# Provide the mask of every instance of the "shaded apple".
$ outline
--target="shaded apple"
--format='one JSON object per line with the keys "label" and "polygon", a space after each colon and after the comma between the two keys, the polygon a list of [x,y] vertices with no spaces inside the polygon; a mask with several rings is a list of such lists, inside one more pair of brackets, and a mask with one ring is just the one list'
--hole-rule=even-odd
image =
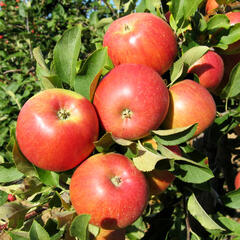
{"label": "shaded apple", "polygon": [[240,188],[240,172],[238,172],[235,177],[235,182],[234,180],[235,188],[236,190]]}
{"label": "shaded apple", "polygon": [[208,90],[193,80],[185,79],[175,84],[169,88],[170,94],[170,103],[168,113],[163,123],[162,127],[166,129],[171,129],[175,128],[186,127],[193,124],[198,123],[197,129],[194,135],[194,137],[198,135],[208,128],[212,124],[215,119],[216,113],[216,105],[214,100]]}
{"label": "shaded apple", "polygon": [[217,0],[207,0],[205,7],[205,12],[207,15],[211,15],[215,13],[217,8],[219,7],[219,4],[215,1]]}
{"label": "shaded apple", "polygon": [[205,54],[188,69],[188,73],[192,73],[196,74],[199,78],[199,83],[210,91],[213,92],[220,84],[222,80],[224,72],[224,64],[222,59],[220,55],[213,51],[209,51]]}

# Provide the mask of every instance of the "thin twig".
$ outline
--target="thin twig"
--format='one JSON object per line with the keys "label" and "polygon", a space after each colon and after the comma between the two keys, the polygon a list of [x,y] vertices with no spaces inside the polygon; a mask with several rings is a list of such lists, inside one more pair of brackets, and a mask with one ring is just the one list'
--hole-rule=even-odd
{"label": "thin twig", "polygon": [[21,72],[23,70],[21,69],[11,69],[13,70],[8,70],[4,72],[3,71],[3,75],[7,74],[8,73]]}
{"label": "thin twig", "polygon": [[[32,46],[30,38],[29,41],[26,42],[30,45],[29,46],[30,56],[33,61],[33,53]],[[29,17],[27,13],[26,22],[26,29],[28,33],[30,33],[29,22]]]}
{"label": "thin twig", "polygon": [[186,227],[187,233],[186,240],[190,240],[191,238],[191,227],[189,221],[189,214],[187,208],[187,202],[186,198],[183,199],[184,203],[183,202],[184,206],[185,216]]}
{"label": "thin twig", "polygon": [[118,17],[111,5],[105,0],[103,0],[104,4],[109,8],[113,15],[113,16]]}

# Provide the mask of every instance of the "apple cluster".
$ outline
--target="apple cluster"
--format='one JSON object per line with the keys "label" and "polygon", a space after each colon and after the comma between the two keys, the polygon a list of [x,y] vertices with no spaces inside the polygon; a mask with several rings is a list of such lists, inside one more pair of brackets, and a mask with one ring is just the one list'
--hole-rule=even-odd
{"label": "apple cluster", "polygon": [[[112,230],[123,229],[134,222],[143,212],[147,204],[150,194],[158,194],[165,190],[174,179],[174,175],[167,171],[155,170],[145,175],[135,167],[132,161],[125,156],[115,152],[92,154],[95,147],[94,142],[98,140],[100,127],[107,132],[111,132],[114,137],[131,140],[146,139],[152,131],[160,128],[169,129],[184,127],[197,123],[198,125],[194,137],[199,135],[211,125],[215,118],[216,112],[216,105],[211,93],[214,93],[222,81],[224,65],[222,58],[215,51],[209,51],[193,65],[188,69],[188,73],[193,73],[199,76],[199,83],[189,79],[182,80],[168,87],[161,76],[170,69],[177,55],[177,41],[174,33],[168,23],[162,19],[150,13],[134,13],[116,20],[111,24],[104,37],[103,46],[108,47],[108,54],[115,67],[106,75],[102,78],[96,89],[92,103],[78,93],[64,89],[50,89],[42,91],[31,98],[25,103],[20,112],[17,120],[16,137],[20,150],[29,161],[40,168],[52,171],[65,171],[77,167],[72,177],[70,187],[70,195],[73,206],[78,214],[91,214],[90,222],[104,229]],[[182,155],[178,146],[168,148],[177,154]],[[150,141],[154,149],[154,140],[150,138],[145,141]]]}

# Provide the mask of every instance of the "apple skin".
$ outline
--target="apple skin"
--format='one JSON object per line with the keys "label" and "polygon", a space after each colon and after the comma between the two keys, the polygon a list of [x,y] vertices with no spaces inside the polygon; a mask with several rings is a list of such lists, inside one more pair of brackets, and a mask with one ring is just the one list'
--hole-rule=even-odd
{"label": "apple skin", "polygon": [[115,66],[125,63],[133,63],[146,65],[154,69],[162,75],[164,73],[170,68],[177,54],[177,43],[175,35],[168,23],[162,19],[150,13],[133,13],[116,20],[111,24],[104,36],[103,45],[104,46],[108,47],[108,54]]}
{"label": "apple skin", "polygon": [[161,77],[156,71],[144,65],[134,64],[123,64],[116,67],[103,78],[96,90],[93,102],[98,113],[100,121],[107,132],[111,132],[115,137],[127,139],[136,139],[141,138],[149,134],[151,130],[158,128],[163,121],[167,113],[169,104],[169,91]]}
{"label": "apple skin", "polygon": [[219,7],[218,2],[217,4],[216,0],[207,0],[205,7],[205,12],[207,15],[211,15],[215,13],[217,8]]}
{"label": "apple skin", "polygon": [[105,229],[117,229],[124,228],[133,223],[137,218],[141,216],[147,204],[149,197],[149,191],[146,179],[142,172],[138,170],[128,158],[123,155],[116,153],[109,153],[105,154],[97,154],[92,156],[86,160],[77,168],[72,177],[70,185],[70,198],[73,206],[78,214],[90,214],[91,216],[90,223]]}
{"label": "apple skin", "polygon": [[[87,99],[72,91],[63,89],[49,89],[40,92],[27,101],[22,108],[18,116],[16,131],[16,139],[21,151],[28,160],[38,167],[46,170],[59,171],[66,171],[76,166],[90,155],[94,148],[93,142],[98,139],[99,123],[98,118],[95,110],[92,104]],[[59,115],[61,111],[66,111],[69,116],[62,120]],[[61,117],[65,117],[63,113]]]}
{"label": "apple skin", "polygon": [[236,190],[240,188],[240,172],[238,172],[235,177],[235,182],[234,180],[235,188]]}
{"label": "apple skin", "polygon": [[213,98],[207,89],[202,86],[196,82],[186,79],[175,84],[169,88],[170,96],[170,101],[169,110],[167,115],[164,121],[162,126],[166,129],[170,129],[184,127],[188,126],[195,123],[198,123],[197,129],[193,137],[197,136],[205,130],[212,124],[215,119],[216,113],[216,105]]}
{"label": "apple skin", "polygon": [[222,59],[220,55],[213,51],[209,51],[205,54],[188,69],[188,73],[192,73],[197,75],[199,78],[199,83],[210,91],[213,92],[220,84],[223,78],[224,70],[224,64]]}
{"label": "apple skin", "polygon": [[[167,170],[154,169],[153,171],[149,172],[146,173],[146,177],[148,182],[150,195],[158,195],[165,191],[173,181],[174,181],[175,177],[172,173]],[[180,156],[182,155],[182,153],[179,147],[180,146],[174,145],[176,146],[165,146],[174,153]],[[152,144],[153,149],[157,150],[157,145],[156,141],[152,138],[148,138],[144,140],[143,143],[148,143]]]}

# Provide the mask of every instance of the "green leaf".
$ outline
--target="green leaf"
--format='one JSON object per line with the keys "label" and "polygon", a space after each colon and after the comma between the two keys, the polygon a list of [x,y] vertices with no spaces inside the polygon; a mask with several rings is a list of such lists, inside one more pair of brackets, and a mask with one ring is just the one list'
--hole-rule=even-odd
{"label": "green leaf", "polygon": [[237,190],[229,192],[223,196],[222,200],[225,205],[230,208],[236,209],[240,209],[240,189]]}
{"label": "green leaf", "polygon": [[71,236],[73,236],[79,238],[81,240],[87,240],[89,239],[89,235],[88,226],[91,216],[86,214],[81,214],[83,215],[78,215],[78,216],[74,218],[70,227],[70,232]]}
{"label": "green leaf", "polygon": [[219,43],[214,47],[217,47],[226,46],[221,48],[226,49],[228,46],[229,45],[239,40],[240,40],[240,23],[238,23],[232,26],[231,27],[229,31],[228,35],[224,35],[221,37]]}
{"label": "green leaf", "polygon": [[137,147],[138,151],[138,156],[133,158],[133,162],[134,164],[140,171],[147,172],[154,170],[156,165],[158,161],[162,160],[167,159],[167,158],[157,153],[155,153],[145,148],[139,141]]}
{"label": "green leaf", "polygon": [[232,70],[230,75],[229,80],[227,84],[224,88],[221,93],[221,97],[228,98],[234,98],[239,96],[240,92],[240,63],[238,63]]}
{"label": "green leaf", "polygon": [[0,207],[2,205],[7,201],[8,197],[8,193],[5,192],[0,190]]}
{"label": "green leaf", "polygon": [[40,168],[36,168],[38,173],[39,179],[45,184],[49,186],[51,186],[55,187],[59,186],[59,174],[55,172],[41,169]]}
{"label": "green leaf", "polygon": [[103,18],[99,21],[98,22],[97,21],[96,28],[101,28],[106,26],[107,25],[111,24],[113,21],[114,20],[110,17],[106,18]]}
{"label": "green leaf", "polygon": [[133,11],[135,9],[137,0],[130,0],[123,5],[124,9],[124,12],[127,13],[131,13],[131,11]]}
{"label": "green leaf", "polygon": [[30,240],[50,240],[50,237],[46,230],[35,220],[34,220],[30,229],[29,236],[30,236]]}
{"label": "green leaf", "polygon": [[50,73],[50,72],[45,62],[43,55],[39,46],[33,49],[33,55],[37,63],[47,74],[48,76]]}
{"label": "green leaf", "polygon": [[16,167],[9,164],[1,164],[0,167],[0,183],[5,183],[13,181],[18,180],[23,177],[23,174],[22,173],[18,171]]}
{"label": "green leaf", "polygon": [[111,147],[115,142],[112,137],[112,134],[108,132],[104,134],[99,140],[94,142],[94,144],[98,152],[108,152]]}
{"label": "green leaf", "polygon": [[13,232],[9,232],[10,237],[11,235],[12,240],[29,240],[28,236],[28,232],[18,231],[11,231]]}
{"label": "green leaf", "polygon": [[166,130],[157,130],[151,131],[158,136],[158,142],[164,145],[178,145],[185,142],[193,137],[194,134],[197,128],[197,124],[192,124],[194,125],[186,126],[188,127],[177,128]]}
{"label": "green leaf", "polygon": [[181,77],[183,77],[186,75],[188,68],[192,65],[204,55],[209,49],[207,46],[195,46],[186,51],[182,56],[182,57],[175,61],[171,69],[170,74],[171,84],[172,84]]}
{"label": "green leaf", "polygon": [[226,228],[230,230],[234,234],[240,235],[240,224],[237,222],[229,218],[225,217],[219,217],[218,219],[225,227]]}
{"label": "green leaf", "polygon": [[51,74],[51,73],[47,66],[43,57],[43,55],[39,47],[33,49],[33,53],[34,57],[37,62],[36,72],[38,77],[41,82],[43,89],[47,89],[52,88],[59,87],[63,86],[61,84],[60,78]]}
{"label": "green leaf", "polygon": [[13,149],[13,157],[16,167],[18,170],[18,171],[22,173],[26,176],[33,176],[37,177],[38,175],[38,174],[34,165],[28,161],[25,157],[21,152],[16,142],[15,143]]}
{"label": "green leaf", "polygon": [[210,31],[215,31],[221,28],[228,29],[230,26],[230,22],[227,16],[223,14],[217,14],[210,18],[210,19],[207,24],[207,30]]}
{"label": "green leaf", "polygon": [[147,230],[146,224],[145,223],[142,217],[139,217],[135,222],[126,228],[127,235],[131,240],[131,237],[136,237],[133,239],[142,239],[144,237],[145,233]]}
{"label": "green leaf", "polygon": [[49,202],[49,206],[50,208],[57,207],[61,207],[62,205],[60,194],[57,192],[55,192],[53,196],[50,200]]}
{"label": "green leaf", "polygon": [[76,92],[80,93],[81,95],[85,97],[89,100],[92,101],[96,87],[97,87],[98,81],[101,75],[105,65],[106,64],[108,59],[107,48],[105,47],[95,51],[95,52],[90,55],[84,64],[80,72],[77,76],[74,87]]}
{"label": "green leaf", "polygon": [[10,203],[6,203],[1,206],[0,207],[0,219],[4,219],[5,221],[9,221],[9,224],[8,224],[10,228],[20,228],[23,224],[25,215],[29,209],[29,208],[18,203],[12,202],[8,202]]}
{"label": "green leaf", "polygon": [[193,0],[195,1],[189,0],[172,0],[170,4],[170,11],[172,14],[176,22],[178,22],[183,19],[189,19],[189,17],[193,16],[197,10],[198,8],[198,7],[203,0]]}
{"label": "green leaf", "polygon": [[88,228],[89,232],[94,236],[97,237],[98,233],[99,235],[100,229],[100,228],[94,225],[90,224],[89,223]]}
{"label": "green leaf", "polygon": [[215,222],[204,210],[196,198],[194,194],[192,194],[189,198],[187,206],[189,211],[191,214],[191,215],[195,217],[204,228],[208,231],[212,233],[219,233],[225,230]]}
{"label": "green leaf", "polygon": [[119,10],[121,5],[121,0],[113,0],[113,2],[116,8]]}
{"label": "green leaf", "polygon": [[213,173],[212,172],[209,168],[205,167],[199,167],[199,166],[187,163],[178,163],[175,161],[173,174],[178,178],[184,182],[198,184],[203,183],[214,177]]}
{"label": "green leaf", "polygon": [[68,83],[72,88],[74,85],[76,74],[76,67],[81,45],[81,38],[82,26],[79,24],[74,27],[71,28],[64,32],[63,36],[61,38],[57,43],[54,49],[53,56],[53,60],[55,68],[56,73],[61,80],[66,83]]}

